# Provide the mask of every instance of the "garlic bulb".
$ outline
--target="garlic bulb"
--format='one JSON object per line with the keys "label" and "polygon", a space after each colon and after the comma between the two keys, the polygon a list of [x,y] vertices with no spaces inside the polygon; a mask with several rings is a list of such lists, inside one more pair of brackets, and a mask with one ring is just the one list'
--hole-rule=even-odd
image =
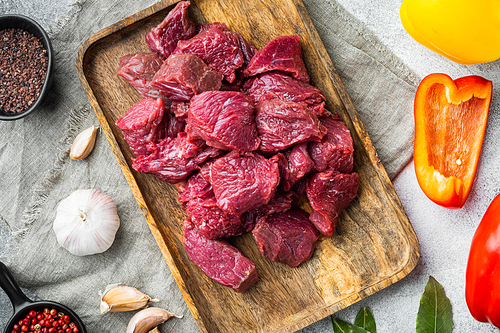
{"label": "garlic bulb", "polygon": [[122,312],[136,310],[145,307],[150,303],[159,301],[159,300],[151,298],[135,288],[115,284],[107,286],[101,298],[100,309],[101,313],[114,312]]}
{"label": "garlic bulb", "polygon": [[72,254],[79,256],[89,255],[106,251],[112,244],[120,224],[120,222],[114,201],[108,196],[95,189],[79,190],[74,192],[68,197],[59,203],[55,220],[54,219],[53,229],[56,235],[58,243]]}
{"label": "garlic bulb", "polygon": [[172,317],[182,318],[182,316],[177,316],[168,312],[160,308],[152,307],[140,311],[133,316],[128,324],[126,333],[146,333],[155,327]]}

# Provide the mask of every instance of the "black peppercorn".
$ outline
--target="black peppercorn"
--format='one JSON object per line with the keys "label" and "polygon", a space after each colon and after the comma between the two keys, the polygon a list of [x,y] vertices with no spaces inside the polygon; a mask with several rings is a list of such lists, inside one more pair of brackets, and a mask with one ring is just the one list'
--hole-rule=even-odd
{"label": "black peppercorn", "polygon": [[35,102],[39,95],[47,74],[47,52],[40,41],[36,37],[24,30],[20,29],[6,29],[0,31],[0,88],[0,107],[3,111],[17,113],[25,111]]}

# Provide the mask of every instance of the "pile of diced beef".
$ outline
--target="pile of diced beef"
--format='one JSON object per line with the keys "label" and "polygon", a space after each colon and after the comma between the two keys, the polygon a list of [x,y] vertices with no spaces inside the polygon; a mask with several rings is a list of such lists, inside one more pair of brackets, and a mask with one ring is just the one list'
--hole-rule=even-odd
{"label": "pile of diced beef", "polygon": [[[231,237],[252,231],[260,253],[272,261],[295,267],[311,257],[320,234],[326,237],[333,235],[340,213],[356,196],[359,185],[358,175],[353,171],[353,144],[350,133],[338,115],[326,111],[324,92],[308,84],[309,78],[303,62],[299,36],[286,36],[273,39],[260,51],[236,32],[228,30],[224,22],[197,26],[187,14],[190,3],[186,1],[178,4],[159,25],[146,34],[146,42],[153,53],[127,55],[121,58],[118,74],[129,82],[144,97],[115,123],[122,131],[125,139],[137,157],[132,161],[135,170],[156,175],[160,180],[175,184],[179,192],[179,201],[188,215],[183,228],[183,243],[189,256],[210,278],[239,292],[244,292],[259,280],[255,264],[226,240]],[[299,196],[307,195],[313,211],[309,214],[297,206]]]}

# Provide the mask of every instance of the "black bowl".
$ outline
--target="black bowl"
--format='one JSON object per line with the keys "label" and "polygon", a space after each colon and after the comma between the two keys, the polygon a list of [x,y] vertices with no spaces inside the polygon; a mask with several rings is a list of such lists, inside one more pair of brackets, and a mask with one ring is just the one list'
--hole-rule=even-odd
{"label": "black bowl", "polygon": [[15,120],[26,116],[38,108],[47,94],[53,78],[53,63],[53,52],[51,44],[47,34],[39,24],[30,18],[21,15],[11,14],[6,15],[0,15],[0,30],[11,29],[22,29],[37,37],[47,51],[48,64],[47,69],[46,77],[42,88],[40,94],[35,102],[25,111],[17,113],[7,112],[1,109],[0,110],[0,120]]}
{"label": "black bowl", "polygon": [[43,310],[44,308],[55,309],[59,312],[62,312],[68,315],[78,328],[80,333],[87,333],[87,332],[83,323],[76,313],[69,308],[59,303],[48,301],[38,301],[34,302],[27,298],[20,289],[7,267],[0,261],[0,286],[5,292],[11,301],[14,309],[13,315],[5,328],[4,333],[8,333],[12,332],[14,324],[18,323],[20,320],[24,319],[31,310]]}

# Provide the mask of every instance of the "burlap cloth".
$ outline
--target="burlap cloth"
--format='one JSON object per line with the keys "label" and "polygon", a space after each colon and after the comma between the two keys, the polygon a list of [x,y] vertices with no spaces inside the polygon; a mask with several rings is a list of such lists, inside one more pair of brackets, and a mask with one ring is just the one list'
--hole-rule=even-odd
{"label": "burlap cloth", "polygon": [[[124,332],[132,313],[99,315],[99,292],[109,283],[120,283],[138,288],[145,293],[161,300],[157,305],[185,318],[169,320],[162,328],[162,332],[196,332],[197,327],[160,252],[103,133],[99,133],[94,151],[87,159],[80,161],[71,160],[68,155],[70,144],[79,131],[93,125],[99,125],[78,79],[74,65],[76,52],[81,44],[94,33],[154,3],[150,0],[128,1],[113,0],[93,1],[79,0],[64,4],[57,0],[0,1],[0,13],[15,13],[27,15],[39,21],[49,32],[55,52],[55,82],[44,108],[21,120],[0,123],[0,235],[2,258],[21,286],[35,292],[40,298],[57,301],[74,309],[86,324],[89,332]],[[413,130],[412,102],[418,79],[407,67],[396,58],[361,24],[335,2],[327,0],[303,0],[310,15],[389,175],[393,178],[411,158]],[[77,258],[58,246],[52,227],[57,204],[76,189],[96,188],[112,197],[117,204],[121,225],[112,247],[105,253]],[[0,330],[11,313],[10,303],[4,293],[0,291]]]}

